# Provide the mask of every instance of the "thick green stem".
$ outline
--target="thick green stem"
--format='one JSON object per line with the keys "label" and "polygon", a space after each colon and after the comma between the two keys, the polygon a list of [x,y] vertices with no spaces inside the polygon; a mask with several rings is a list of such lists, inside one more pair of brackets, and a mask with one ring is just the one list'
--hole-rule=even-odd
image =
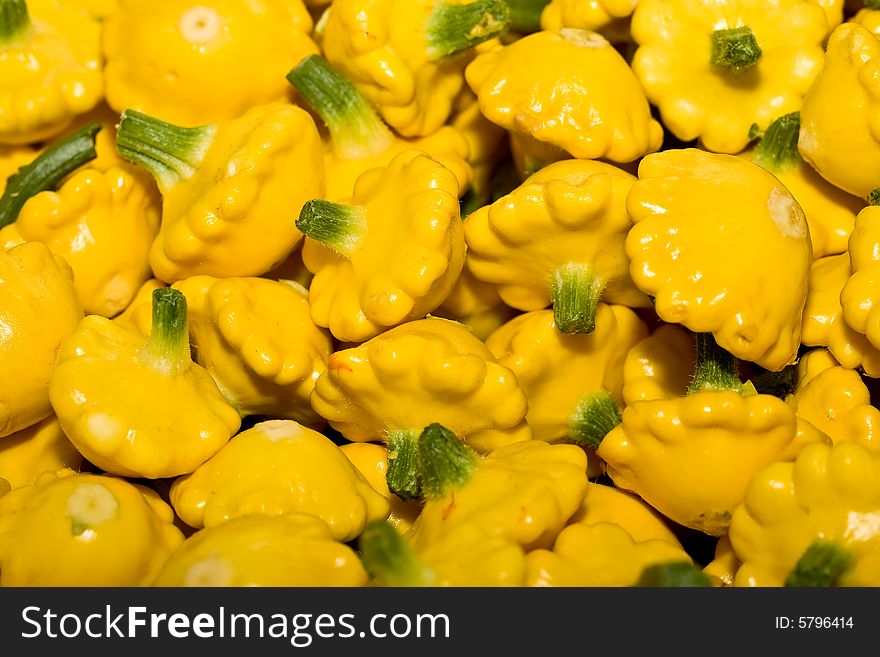
{"label": "thick green stem", "polygon": [[880,0],[865,0],[863,5],[867,8],[872,9],[880,9]]}
{"label": "thick green stem", "polygon": [[831,587],[836,585],[839,577],[852,566],[852,557],[848,551],[839,544],[833,541],[817,539],[806,550],[790,573],[785,582],[786,587]]}
{"label": "thick green stem", "polygon": [[305,203],[295,224],[297,229],[306,236],[345,256],[350,255],[357,247],[366,231],[366,223],[364,207],[347,205],[321,199],[315,199]]}
{"label": "thick green stem", "polygon": [[13,223],[27,200],[41,191],[55,190],[60,182],[77,168],[96,158],[95,137],[101,128],[97,122],[92,122],[47,148],[30,163],[22,167],[8,178],[3,195],[0,199],[0,228]]}
{"label": "thick green stem", "polygon": [[181,181],[191,177],[201,164],[216,132],[216,126],[183,127],[174,125],[133,110],[126,110],[122,112],[116,140],[117,151],[124,159],[144,167],[154,176],[161,191],[165,193]]}
{"label": "thick green stem", "polygon": [[435,579],[432,570],[421,561],[404,539],[388,522],[382,520],[369,523],[358,540],[358,546],[365,569],[378,584],[388,587],[426,587],[434,585]]}
{"label": "thick green stem", "polygon": [[802,161],[798,149],[798,142],[800,127],[800,119],[799,112],[794,112],[783,116],[773,121],[764,134],[755,150],[752,158],[755,163],[767,170],[775,173],[785,171],[797,165]]}
{"label": "thick green stem", "polygon": [[646,567],[642,572],[635,586],[640,587],[661,587],[665,588],[676,587],[711,587],[711,583],[708,577],[695,565],[686,561],[682,561],[654,565]]}
{"label": "thick green stem", "polygon": [[553,274],[551,296],[556,326],[563,333],[587,334],[594,331],[597,305],[606,282],[596,275],[590,265],[577,263],[569,263],[557,269]]}
{"label": "thick green stem", "polygon": [[336,155],[344,159],[364,159],[377,155],[390,147],[393,140],[392,134],[372,107],[351,82],[336,71],[319,55],[309,55],[287,74],[287,79],[320,116],[328,128]]}
{"label": "thick green stem", "polygon": [[31,24],[30,18],[25,0],[0,0],[0,43],[7,43],[14,40],[22,35],[30,28]]}
{"label": "thick green stem", "polygon": [[706,390],[713,391],[730,391],[743,392],[743,386],[738,373],[738,361],[732,354],[719,347],[711,333],[697,333],[696,338],[696,362],[695,375],[688,392],[694,393]]}
{"label": "thick green stem", "polygon": [[611,394],[606,390],[601,390],[583,399],[579,402],[570,424],[570,437],[576,443],[593,448],[597,448],[608,433],[621,423],[622,419],[620,410]]}
{"label": "thick green stem", "polygon": [[715,30],[711,37],[711,68],[718,72],[738,77],[745,73],[758,63],[762,55],[761,49],[751,29],[745,25],[737,28]]}
{"label": "thick green stem", "polygon": [[421,481],[418,457],[419,432],[415,430],[396,430],[389,432],[386,440],[389,454],[386,475],[386,480],[390,491],[405,501],[413,501],[421,498]]}
{"label": "thick green stem", "polygon": [[506,0],[510,13],[510,29],[521,34],[527,34],[539,31],[541,29],[540,22],[541,15],[545,7],[549,4],[551,0]]}
{"label": "thick green stem", "polygon": [[149,367],[168,376],[173,376],[192,364],[188,331],[188,315],[186,299],[181,292],[173,288],[159,288],[152,293],[152,317],[151,334],[141,354],[142,362]]}
{"label": "thick green stem", "polygon": [[446,0],[439,0],[425,24],[426,47],[429,59],[434,60],[458,54],[494,37],[506,30],[509,24],[510,11],[505,0],[479,0],[466,4],[454,4]]}
{"label": "thick green stem", "polygon": [[880,205],[880,188],[876,188],[869,193],[866,199],[869,204],[873,206],[877,206]]}
{"label": "thick green stem", "polygon": [[434,423],[425,428],[420,437],[418,444],[422,494],[426,500],[441,499],[466,484],[470,480],[480,461],[480,457],[453,433],[441,425]]}

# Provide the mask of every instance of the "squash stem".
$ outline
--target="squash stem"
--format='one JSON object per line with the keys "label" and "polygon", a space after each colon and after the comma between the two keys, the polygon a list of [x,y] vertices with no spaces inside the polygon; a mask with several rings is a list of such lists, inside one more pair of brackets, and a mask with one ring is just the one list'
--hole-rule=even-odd
{"label": "squash stem", "polygon": [[348,205],[321,199],[315,199],[305,203],[295,224],[297,229],[308,237],[345,256],[350,255],[357,247],[366,231],[366,224],[364,208],[360,206]]}
{"label": "squash stem", "polygon": [[379,520],[367,525],[358,540],[358,547],[365,569],[378,584],[388,587],[428,587],[434,584],[435,578],[432,570],[424,565],[404,539],[387,521]]}
{"label": "squash stem", "polygon": [[124,159],[144,167],[153,175],[160,189],[164,194],[183,180],[190,178],[201,164],[216,132],[216,126],[183,127],[174,125],[133,110],[126,110],[122,112],[116,140],[117,151]]}
{"label": "squash stem", "polygon": [[743,385],[738,372],[738,360],[731,354],[719,346],[711,333],[696,333],[696,359],[695,376],[688,390],[689,394],[704,391],[734,391],[743,394],[749,393],[754,394],[755,389],[751,382]]}
{"label": "squash stem", "polygon": [[179,290],[172,288],[161,288],[153,291],[152,300],[152,318],[151,333],[141,354],[141,360],[146,366],[168,376],[173,376],[192,364],[188,331],[188,314],[186,298]]}
{"label": "squash stem", "polygon": [[598,302],[606,282],[597,276],[589,264],[569,263],[557,269],[553,275],[551,294],[555,322],[559,330],[564,333],[585,334],[592,333],[595,328],[595,319]]}
{"label": "squash stem", "polygon": [[510,29],[521,34],[527,34],[539,31],[541,28],[540,23],[541,15],[545,7],[549,4],[551,0],[506,0],[510,13]]}
{"label": "squash stem", "polygon": [[786,587],[830,587],[835,586],[839,578],[852,564],[852,558],[849,552],[836,542],[820,539],[816,539],[806,550],[790,573],[785,582]]}
{"label": "squash stem", "polygon": [[880,205],[880,188],[876,188],[870,192],[866,198],[869,205],[876,206]]}
{"label": "squash stem", "polygon": [[573,441],[586,447],[597,448],[608,433],[621,423],[622,419],[620,410],[611,394],[606,390],[601,390],[584,398],[579,402],[570,422],[570,436]]}
{"label": "squash stem", "polygon": [[738,77],[744,74],[758,63],[762,55],[762,51],[751,29],[745,25],[737,28],[715,30],[711,37],[711,56],[710,63],[713,70],[720,73],[728,74],[734,77]]}
{"label": "squash stem", "polygon": [[753,162],[773,173],[785,171],[799,164],[801,159],[798,149],[798,140],[800,128],[800,119],[799,112],[794,112],[778,118],[772,122],[762,137],[753,154]]}
{"label": "squash stem", "polygon": [[637,587],[661,587],[665,588],[678,587],[711,587],[711,581],[695,564],[685,561],[650,565],[644,569],[635,585]]}
{"label": "squash stem", "polygon": [[38,157],[9,177],[3,195],[0,199],[0,228],[15,222],[21,209],[29,198],[43,191],[55,190],[60,182],[76,169],[97,157],[95,146],[95,136],[102,127],[96,122],[92,122],[45,149]]}
{"label": "squash stem", "polygon": [[507,3],[503,0],[479,0],[466,4],[457,4],[449,0],[440,0],[428,18],[425,25],[425,34],[428,59],[436,60],[455,55],[465,51],[504,32],[509,25],[510,13]]}
{"label": "squash stem", "polygon": [[334,153],[342,159],[355,160],[373,157],[390,148],[393,138],[390,131],[370,105],[351,82],[335,70],[319,55],[311,55],[303,59],[286,77],[299,93],[320,116],[330,133]]}
{"label": "squash stem", "polygon": [[25,0],[0,0],[0,43],[8,43],[23,35],[31,26],[31,22],[27,6]]}
{"label": "squash stem", "polygon": [[421,498],[421,481],[418,458],[418,451],[419,432],[415,430],[394,430],[389,432],[386,439],[389,455],[388,464],[386,472],[386,480],[390,491],[405,501],[413,501]]}
{"label": "squash stem", "polygon": [[434,423],[424,429],[418,442],[422,494],[426,500],[440,499],[466,484],[471,478],[478,466],[480,458],[473,450],[466,445],[452,432],[441,425]]}

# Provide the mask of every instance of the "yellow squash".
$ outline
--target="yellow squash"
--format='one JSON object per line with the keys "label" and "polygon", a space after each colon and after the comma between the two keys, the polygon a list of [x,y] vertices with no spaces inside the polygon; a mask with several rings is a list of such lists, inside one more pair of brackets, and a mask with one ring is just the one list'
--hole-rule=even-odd
{"label": "yellow squash", "polygon": [[613,42],[618,41],[629,40],[629,18],[640,0],[550,0],[541,14],[540,23],[543,30],[557,30],[561,28],[575,28],[599,32]]}
{"label": "yellow squash", "polygon": [[81,8],[53,0],[3,0],[0,4],[0,124],[0,144],[26,144],[49,138],[63,131],[75,117],[92,109],[102,99],[103,87],[100,36],[101,24]]}
{"label": "yellow squash", "polygon": [[318,199],[306,202],[295,225],[306,237],[302,252],[304,265],[315,274],[309,289],[312,318],[317,325],[329,328],[334,337],[342,341],[361,342],[402,323],[423,318],[447,297],[461,272],[466,250],[455,176],[440,163],[419,151],[407,150],[396,155],[386,167],[373,169],[362,174],[356,184],[353,197],[345,204]]}
{"label": "yellow squash", "polygon": [[703,573],[710,578],[713,586],[724,587],[732,586],[740,563],[732,547],[729,536],[725,535],[720,538],[717,543],[715,548],[713,560],[703,568]]}
{"label": "yellow squash", "polygon": [[527,401],[512,371],[499,363],[485,345],[459,323],[439,318],[431,318],[406,323],[355,347],[335,352],[330,358],[327,371],[318,378],[311,400],[314,409],[349,440],[360,442],[387,440],[395,458],[410,453],[424,427],[433,422],[442,423],[477,450],[484,453],[502,445],[530,439],[531,435],[526,421]]}
{"label": "yellow squash", "polygon": [[529,408],[527,418],[534,439],[550,442],[573,442],[594,447],[619,421],[619,408],[623,407],[622,388],[623,362],[629,350],[648,334],[646,326],[633,311],[623,306],[611,306],[599,302],[596,314],[596,329],[588,335],[565,334],[558,330],[551,311],[536,311],[518,316],[491,334],[485,343],[501,364],[513,371],[527,399]]}
{"label": "yellow squash", "polygon": [[804,96],[823,66],[823,44],[828,28],[827,18],[816,0],[640,0],[632,17],[632,35],[638,46],[631,64],[650,101],[659,108],[664,125],[681,141],[698,139],[709,151],[733,154],[743,150],[750,140],[750,128],[754,123],[763,131],[779,116],[799,110]]}
{"label": "yellow squash", "polygon": [[143,283],[126,309],[114,318],[115,321],[133,326],[145,335],[149,335],[151,331],[152,315],[152,304],[153,294],[155,290],[168,287],[158,279],[152,278]]}
{"label": "yellow squash", "polygon": [[173,513],[154,490],[129,483],[119,478],[61,471],[57,474],[47,474],[31,486],[19,488],[0,498],[0,586],[82,586],[127,587],[147,585],[184,538],[173,524]]}
{"label": "yellow squash", "polygon": [[[851,275],[843,280],[844,284],[840,292],[839,303],[842,309],[843,319],[848,327],[867,337],[873,347],[880,350],[880,304],[875,303],[880,295],[877,291],[880,278],[880,206],[880,193],[871,194],[872,205],[861,211],[856,220],[855,228],[849,240],[849,257],[851,261]],[[880,376],[880,364],[874,373],[868,373],[872,376]],[[841,278],[846,274],[841,263],[839,273]]]}
{"label": "yellow squash", "polygon": [[307,513],[319,517],[328,525],[335,540],[348,541],[358,536],[369,521],[388,517],[389,502],[373,489],[335,444],[320,433],[289,420],[271,420],[260,423],[236,436],[218,452],[193,472],[176,480],[172,486],[170,496],[173,507],[182,520],[192,527],[213,527],[233,518],[255,513],[274,515],[297,512]]}
{"label": "yellow squash", "polygon": [[520,145],[532,163],[525,166],[527,172],[544,164],[549,159],[543,154],[549,149],[560,149],[576,158],[587,159],[602,158],[621,163],[631,162],[660,148],[663,137],[662,126],[651,117],[649,105],[641,86],[624,59],[606,39],[594,32],[570,28],[538,32],[479,55],[466,69],[466,78],[471,89],[477,94],[481,111],[490,121],[520,137]]}
{"label": "yellow squash", "polygon": [[3,364],[0,374],[0,437],[7,436],[47,418],[52,412],[49,397],[49,383],[55,367],[56,357],[63,341],[74,332],[83,314],[78,304],[73,284],[73,272],[64,260],[52,254],[46,246],[38,242],[29,242],[0,253],[0,360]]}
{"label": "yellow squash", "polygon": [[445,124],[452,110],[453,103],[464,83],[462,73],[470,58],[469,51],[475,46],[497,35],[507,27],[509,10],[504,0],[476,0],[469,2],[458,0],[335,0],[320,23],[319,41],[324,55],[332,66],[344,74],[378,110],[386,122],[405,137],[430,135]]}
{"label": "yellow squash", "polygon": [[292,420],[311,426],[320,426],[324,421],[312,410],[309,399],[318,376],[324,371],[332,349],[330,333],[312,324],[306,290],[297,284],[260,278],[215,278],[207,276],[195,276],[175,283],[174,287],[185,295],[189,312],[189,330],[196,361],[209,372],[228,401],[242,416],[259,415]]}
{"label": "yellow squash", "polygon": [[626,405],[639,401],[647,401],[684,396],[691,382],[695,366],[695,344],[694,335],[679,325],[671,324],[664,324],[629,350],[623,363],[622,380],[622,397]]}
{"label": "yellow squash", "polygon": [[134,109],[171,123],[192,126],[230,121],[256,105],[286,100],[289,91],[284,76],[295,62],[319,50],[309,36],[313,20],[300,0],[161,0],[120,0],[120,9],[104,21],[102,38],[108,104],[117,112]]}
{"label": "yellow squash", "polygon": [[367,575],[354,550],[335,540],[330,529],[320,518],[304,513],[290,513],[278,516],[252,514],[236,518],[214,527],[200,530],[188,538],[167,561],[151,584],[158,587],[356,587],[367,584]]}
{"label": "yellow squash", "polygon": [[627,209],[635,225],[626,237],[626,252],[631,260],[630,271],[637,287],[654,298],[655,311],[664,322],[679,323],[696,332],[711,332],[721,346],[737,357],[777,371],[795,360],[800,340],[802,314],[806,297],[812,254],[809,230],[802,209],[778,179],[759,166],[736,157],[714,154],[694,149],[670,150],[643,158],[639,166],[639,179],[627,197]]}
{"label": "yellow squash", "polygon": [[470,271],[466,257],[462,272],[446,299],[431,315],[456,320],[469,327],[474,335],[481,340],[485,340],[491,333],[518,314],[516,310],[505,304],[501,298],[495,285],[480,280]]}
{"label": "yellow squash", "polygon": [[14,488],[32,485],[42,474],[68,468],[76,471],[83,463],[83,457],[70,442],[57,420],[53,415],[40,422],[0,440],[0,476]]}
{"label": "yellow squash", "polygon": [[220,449],[240,427],[240,415],[225,400],[207,371],[192,361],[187,329],[186,301],[179,291],[168,288],[154,290],[152,331],[149,338],[132,326],[93,315],[82,320],[77,329],[62,345],[49,390],[51,402],[62,427],[78,450],[90,461],[107,472],[128,477],[165,478],[191,472]]}
{"label": "yellow squash", "polygon": [[749,484],[744,502],[734,514],[730,529],[731,544],[742,565],[736,573],[735,586],[880,586],[880,458],[860,445],[844,443],[832,447],[819,445],[805,447],[794,463],[775,463],[756,474]]}
{"label": "yellow squash", "polygon": [[189,128],[173,125],[134,111],[123,112],[117,136],[117,149],[124,158],[145,167],[156,179],[163,196],[161,229],[150,250],[149,261],[155,277],[170,283],[192,275],[229,276],[257,276],[279,265],[299,243],[302,236],[294,224],[305,201],[323,194],[324,178],[319,132],[309,114],[296,106],[278,103],[251,107],[241,116],[221,124]]}
{"label": "yellow squash", "polygon": [[590,333],[594,328],[598,300],[635,307],[649,305],[648,299],[635,288],[629,273],[629,263],[623,246],[632,224],[626,210],[626,198],[635,180],[630,174],[609,164],[584,160],[567,160],[549,165],[531,176],[511,193],[471,214],[465,222],[469,269],[478,279],[497,285],[500,296],[508,306],[527,311],[539,310],[553,304],[556,326],[565,333]]}
{"label": "yellow squash", "polygon": [[18,171],[20,167],[24,166],[33,161],[39,152],[30,146],[24,145],[19,146],[0,146],[0,195],[4,192],[7,180],[12,175]]}

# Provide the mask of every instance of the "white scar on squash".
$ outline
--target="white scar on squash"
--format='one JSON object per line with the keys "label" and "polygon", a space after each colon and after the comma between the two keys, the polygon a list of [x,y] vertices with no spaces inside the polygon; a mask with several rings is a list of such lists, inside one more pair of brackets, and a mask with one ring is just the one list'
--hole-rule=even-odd
{"label": "white scar on squash", "polygon": [[791,196],[778,188],[772,188],[768,198],[767,205],[771,218],[779,230],[784,236],[796,239],[802,239],[807,233],[807,225],[803,212]]}
{"label": "white scar on squash", "polygon": [[271,420],[259,424],[258,427],[261,434],[271,441],[275,442],[297,438],[301,436],[303,432],[301,425],[293,421],[281,420]]}

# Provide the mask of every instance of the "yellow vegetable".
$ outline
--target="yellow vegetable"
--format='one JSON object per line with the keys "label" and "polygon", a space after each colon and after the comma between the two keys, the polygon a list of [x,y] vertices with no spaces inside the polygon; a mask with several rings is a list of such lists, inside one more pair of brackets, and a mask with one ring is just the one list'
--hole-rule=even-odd
{"label": "yellow vegetable", "polygon": [[612,41],[624,40],[629,34],[629,18],[640,0],[551,0],[542,13],[540,19],[542,30],[557,30],[561,28],[575,28],[599,32]]}
{"label": "yellow vegetable", "polygon": [[677,562],[690,563],[691,559],[683,549],[657,539],[635,540],[623,527],[612,523],[603,522],[589,525],[574,524],[567,527],[559,533],[552,550],[541,549],[530,552],[527,556],[528,570],[526,585],[543,587],[576,586],[582,587],[593,586],[619,587],[635,585],[644,569],[649,566]]}
{"label": "yellow vegetable", "polygon": [[639,180],[628,195],[627,208],[634,224],[626,239],[626,251],[631,260],[630,268],[636,287],[655,298],[655,310],[662,321],[683,324],[694,332],[711,332],[720,345],[735,356],[776,372],[795,360],[800,342],[801,323],[812,257],[809,230],[802,210],[786,188],[774,176],[758,166],[736,157],[686,149],[666,151],[644,158],[639,165]]}
{"label": "yellow vegetable", "polygon": [[38,423],[0,440],[0,476],[14,488],[31,485],[43,474],[67,468],[74,470],[79,469],[83,462],[83,457],[70,442],[54,415]]}
{"label": "yellow vegetable", "polygon": [[175,283],[174,287],[185,295],[189,312],[189,330],[196,362],[208,371],[229,403],[243,416],[258,415],[294,420],[310,426],[320,426],[324,422],[311,408],[309,398],[318,377],[325,369],[332,349],[330,333],[312,324],[306,290],[296,284],[259,278],[214,278],[206,276],[196,276]]}
{"label": "yellow vegetable", "polygon": [[191,360],[187,326],[186,300],[179,291],[168,288],[154,290],[152,331],[149,338],[133,327],[98,316],[87,316],[62,346],[49,389],[52,405],[62,427],[78,450],[91,462],[109,473],[130,477],[165,478],[191,472],[220,449],[240,427],[239,413],[225,401],[209,373]]}
{"label": "yellow vegetable", "polygon": [[421,433],[418,443],[419,471],[424,507],[407,536],[418,553],[467,525],[474,525],[491,537],[499,537],[520,545],[526,550],[548,547],[579,507],[587,491],[587,457],[579,447],[572,445],[550,445],[541,441],[527,441],[498,448],[483,458],[466,445],[452,432],[438,424],[431,424]]}
{"label": "yellow vegetable", "polygon": [[418,151],[410,150],[396,154],[387,167],[369,170],[358,179],[352,199],[346,204],[317,199],[306,203],[295,225],[307,237],[303,246],[303,262],[315,275],[309,290],[312,318],[317,325],[327,327],[338,340],[350,342],[366,341],[393,326],[425,317],[447,297],[461,272],[466,249],[455,176],[438,162]]}
{"label": "yellow vegetable", "polygon": [[[406,471],[415,453],[419,435],[424,427],[433,422],[442,423],[480,452],[488,452],[500,446],[532,438],[526,421],[527,401],[511,370],[499,364],[485,345],[460,324],[449,320],[432,318],[405,323],[358,346],[332,353],[326,371],[318,378],[311,400],[314,409],[348,440],[362,442],[385,440],[392,454],[388,475],[396,478],[395,469]],[[405,498],[406,482],[398,481],[391,489]]]}
{"label": "yellow vegetable", "polygon": [[824,67],[804,98],[801,110],[801,129],[799,139],[799,150],[804,159],[814,167],[822,177],[848,193],[864,198],[880,181],[880,123],[878,119],[880,84],[874,73],[880,57],[880,40],[866,28],[854,23],[844,23],[835,29],[828,40]]}
{"label": "yellow vegetable", "polygon": [[773,121],[755,147],[744,152],[738,156],[755,163],[773,173],[791,193],[803,210],[809,229],[814,259],[845,252],[849,236],[853,229],[856,215],[865,205],[864,201],[833,186],[816,173],[800,156],[797,145],[800,128],[800,113],[790,113]]}
{"label": "yellow vegetable", "polygon": [[83,314],[77,302],[73,284],[73,274],[66,262],[51,253],[46,246],[38,242],[29,242],[0,253],[0,357],[3,366],[0,373],[0,437],[7,436],[35,424],[52,414],[49,397],[49,383],[53,373],[57,354],[62,342],[75,330]]}
{"label": "yellow vegetable", "polygon": [[103,89],[100,46],[100,23],[78,7],[49,0],[3,0],[0,4],[0,98],[0,144],[22,144],[40,141],[63,131],[77,115],[87,112],[101,100]]}
{"label": "yellow vegetable", "polygon": [[742,564],[736,575],[735,586],[780,586],[784,584],[806,586],[880,586],[880,529],[876,520],[880,515],[880,456],[874,455],[860,445],[844,443],[832,447],[820,445],[807,446],[793,463],[775,463],[755,475],[750,483],[743,503],[735,512],[730,530],[731,544]]}
{"label": "yellow vegetable", "polygon": [[[846,325],[866,337],[874,348],[880,349],[880,304],[876,303],[877,297],[877,282],[880,275],[880,208],[880,196],[872,193],[871,197],[872,205],[861,211],[856,220],[856,225],[849,242],[849,254],[852,272],[848,279],[844,279],[844,284],[839,299]],[[880,376],[880,365],[873,369],[869,376]],[[842,262],[839,269],[840,279],[844,276]]]}
{"label": "yellow vegetable", "polygon": [[82,8],[95,18],[99,20],[103,20],[117,11],[121,0],[75,0],[71,3]]}
{"label": "yellow vegetable", "polygon": [[468,51],[477,45],[494,37],[507,27],[509,10],[504,0],[477,0],[470,2],[455,0],[335,0],[321,22],[319,41],[323,52],[329,63],[357,86],[359,90],[378,110],[386,122],[405,137],[430,135],[445,124],[451,112],[453,103],[463,84],[462,73],[469,60]]}
{"label": "yellow vegetable", "polygon": [[476,278],[470,270],[466,258],[462,272],[445,301],[434,311],[431,315],[458,321],[467,326],[478,339],[485,340],[494,331],[516,315],[517,311],[503,302],[496,286]]}
{"label": "yellow vegetable", "polygon": [[388,500],[374,490],[334,443],[319,433],[290,420],[271,420],[260,423],[236,436],[218,452],[190,474],[176,480],[171,489],[171,503],[181,519],[193,528],[213,527],[233,518],[254,513],[274,515],[296,512],[310,513],[326,522],[336,540],[347,541],[357,537],[369,521],[387,517],[389,510]]}
{"label": "yellow vegetable", "polygon": [[510,306],[525,311],[539,310],[553,304],[556,326],[564,333],[590,333],[594,328],[598,300],[635,307],[649,305],[648,299],[636,289],[631,279],[624,244],[632,223],[626,211],[626,197],[635,181],[631,175],[609,164],[582,160],[567,160],[547,166],[530,177],[514,191],[470,215],[465,223],[469,268],[478,279],[497,285],[502,299]]}
{"label": "yellow vegetable", "polygon": [[668,518],[682,525],[716,536],[725,534],[734,509],[741,501],[752,473],[777,460],[797,435],[794,411],[779,398],[764,394],[755,394],[752,386],[742,384],[738,377],[736,360],[718,348],[708,334],[699,334],[697,342],[697,372],[686,397],[634,402],[624,409],[621,424],[609,433],[597,448],[597,455],[606,461],[608,474],[617,486],[635,493]]}
{"label": "yellow vegetable", "polygon": [[347,443],[338,448],[346,456],[375,491],[388,500],[390,509],[387,520],[394,528],[401,532],[407,532],[421,511],[421,506],[416,502],[406,502],[390,491],[387,480],[387,473],[389,457],[388,449],[383,445],[372,443]]}
{"label": "yellow vegetable", "polygon": [[172,125],[133,111],[123,112],[117,136],[117,149],[124,158],[145,167],[156,179],[163,196],[162,227],[151,248],[149,262],[156,278],[170,283],[192,275],[231,276],[257,276],[277,266],[297,246],[302,236],[293,223],[306,200],[322,195],[324,180],[320,140],[314,121],[304,110],[284,103],[255,106],[238,118],[222,124],[187,128]]}
{"label": "yellow vegetable", "polygon": [[796,390],[785,400],[792,406],[799,417],[809,422],[829,437],[833,443],[852,442],[860,444],[875,454],[880,452],[880,409],[872,405],[869,390],[857,372],[840,366],[825,350],[814,350],[802,357],[798,365],[798,380]]}
{"label": "yellow vegetable", "polygon": [[850,22],[856,23],[866,28],[876,35],[880,37],[880,11],[877,9],[871,9],[866,5],[864,8],[859,10],[850,20]]}
{"label": "yellow vegetable", "polygon": [[367,576],[354,550],[334,540],[330,529],[320,518],[304,513],[290,513],[278,516],[255,514],[235,518],[217,526],[201,530],[190,536],[165,564],[151,584],[158,587],[356,587],[367,584]]}
{"label": "yellow vegetable", "polygon": [[562,149],[576,158],[589,159],[603,158],[616,162],[630,162],[659,148],[663,138],[662,126],[652,118],[644,92],[624,59],[606,39],[594,32],[569,28],[553,31],[544,31],[529,35],[510,44],[479,55],[466,69],[466,80],[478,97],[481,111],[489,120],[519,136],[527,153],[533,153],[534,166],[540,165],[547,147]]}
{"label": "yellow vegetable", "polygon": [[487,339],[486,344],[501,364],[513,371],[527,399],[529,408],[527,418],[533,438],[553,443],[562,441],[594,446],[619,422],[622,404],[623,363],[628,351],[647,335],[647,328],[633,311],[622,306],[610,306],[599,302],[596,314],[596,329],[588,335],[563,334],[555,324],[552,311],[536,311],[518,316],[497,330]]}
{"label": "yellow vegetable", "polygon": [[87,474],[77,475],[70,471],[63,471],[55,475],[44,476],[33,485],[17,489],[0,498],[0,586],[143,586],[150,582],[167,558],[183,540],[182,534],[173,524],[173,513],[154,491],[114,477]]}
{"label": "yellow vegetable", "polygon": [[622,395],[625,406],[638,401],[649,401],[683,396],[687,393],[695,367],[695,341],[692,333],[675,324],[663,324],[650,335],[631,348],[624,359],[622,375],[623,382]]}
{"label": "yellow vegetable", "polygon": [[319,56],[311,55],[298,64],[287,76],[299,93],[320,116],[329,131],[330,141],[324,156],[327,183],[324,199],[331,201],[344,201],[353,195],[358,177],[370,169],[388,166],[394,157],[406,150],[419,150],[432,157],[452,171],[458,183],[458,192],[461,196],[468,190],[472,174],[469,162],[469,143],[457,128],[445,125],[424,138],[405,139],[394,135],[382,121],[368,102],[347,79],[335,71]]}
{"label": "yellow vegetable", "polygon": [[151,331],[152,315],[152,307],[153,291],[167,286],[162,282],[154,278],[146,281],[138,290],[128,307],[113,320],[133,326],[145,335],[149,335]]}
{"label": "yellow vegetable", "polygon": [[731,545],[729,536],[725,535],[720,538],[716,545],[713,560],[703,568],[703,573],[709,577],[714,586],[719,586],[723,587],[732,586],[734,582],[736,573],[740,565],[740,563]]}
{"label": "yellow vegetable", "polygon": [[18,171],[20,167],[24,166],[31,162],[39,154],[36,150],[30,146],[0,146],[0,195],[4,192],[7,180],[12,175]]}
{"label": "yellow vegetable", "polygon": [[504,537],[490,534],[474,524],[461,525],[436,542],[417,551],[406,536],[401,536],[391,524],[377,521],[366,528],[358,543],[363,560],[373,577],[372,584],[378,586],[407,587],[484,587],[521,586],[525,585],[526,557],[522,547]]}
{"label": "yellow vegetable", "polygon": [[736,154],[748,145],[750,128],[754,123],[763,131],[779,116],[799,110],[804,96],[823,67],[823,43],[829,28],[824,13],[815,0],[779,0],[769,3],[764,0],[640,0],[632,17],[631,30],[638,47],[631,64],[650,101],[659,108],[664,126],[683,142],[698,139],[709,151]]}
{"label": "yellow vegetable", "polygon": [[[849,253],[826,257],[814,262],[810,277],[810,286],[804,311],[802,337],[802,343],[807,346],[826,346],[836,360],[845,367],[851,369],[861,368],[868,376],[880,377],[880,352],[865,335],[856,331],[845,321],[846,317],[841,302],[845,298],[854,306],[853,301],[841,292],[847,289],[851,293],[858,290],[858,283],[850,284],[851,269]],[[870,288],[862,287],[867,293],[860,296],[869,298],[874,293],[866,291]]]}
{"label": "yellow vegetable", "polygon": [[192,126],[230,121],[256,105],[286,100],[289,91],[284,76],[292,64],[319,50],[309,36],[313,20],[300,0],[163,0],[159,3],[149,0],[121,0],[119,9],[104,22],[102,44],[106,64],[105,73],[107,102],[117,112],[134,109],[171,123]]}

